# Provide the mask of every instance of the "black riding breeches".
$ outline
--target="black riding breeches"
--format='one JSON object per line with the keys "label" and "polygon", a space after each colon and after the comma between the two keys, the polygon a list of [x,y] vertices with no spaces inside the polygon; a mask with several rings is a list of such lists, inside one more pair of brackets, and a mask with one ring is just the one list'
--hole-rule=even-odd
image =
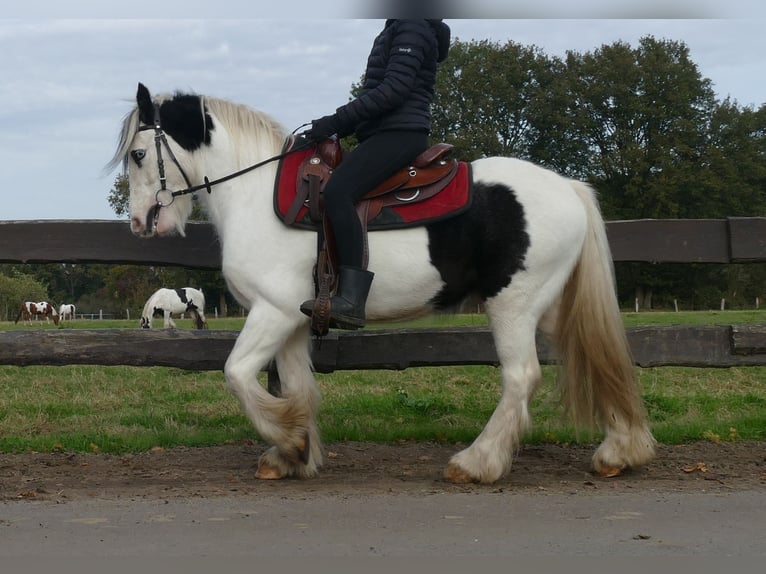
{"label": "black riding breeches", "polygon": [[429,147],[428,136],[425,132],[407,131],[384,131],[375,134],[362,142],[344,157],[340,165],[334,171],[323,191],[325,213],[331,223],[337,246],[338,264],[344,266],[363,267],[363,232],[355,207],[358,200],[399,169],[405,166]]}

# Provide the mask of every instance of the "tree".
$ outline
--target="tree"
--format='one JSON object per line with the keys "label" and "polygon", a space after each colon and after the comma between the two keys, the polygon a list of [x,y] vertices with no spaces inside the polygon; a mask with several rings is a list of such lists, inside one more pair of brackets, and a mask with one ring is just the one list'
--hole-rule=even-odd
{"label": "tree", "polygon": [[[716,106],[709,124],[705,144],[701,153],[697,171],[703,177],[698,177],[696,203],[705,217],[751,216],[766,216],[766,104],[758,110],[747,108],[741,109],[728,98]],[[698,214],[689,214],[684,217],[702,217]]]}
{"label": "tree", "polygon": [[116,176],[113,186],[108,195],[107,200],[110,206],[117,216],[127,216],[129,213],[129,180],[126,173],[121,173]]}
{"label": "tree", "polygon": [[561,65],[557,60],[549,58],[534,47],[525,47],[510,41],[503,45],[487,41],[462,42],[458,40],[451,45],[449,56],[438,68],[436,90],[432,118],[432,138],[455,145],[457,156],[470,160],[484,156],[506,156],[529,157],[543,135],[539,120],[543,113],[543,101],[552,105],[549,95],[557,93],[554,88]]}
{"label": "tree", "polygon": [[690,60],[688,49],[682,42],[659,41],[650,36],[642,38],[635,49],[620,41],[587,54],[568,53],[567,72],[570,85],[569,128],[566,136],[580,142],[589,152],[585,172],[601,193],[603,212],[607,218],[619,219],[680,217],[697,176],[696,168],[709,119],[715,106],[715,98],[709,80],[702,77],[696,65]]}

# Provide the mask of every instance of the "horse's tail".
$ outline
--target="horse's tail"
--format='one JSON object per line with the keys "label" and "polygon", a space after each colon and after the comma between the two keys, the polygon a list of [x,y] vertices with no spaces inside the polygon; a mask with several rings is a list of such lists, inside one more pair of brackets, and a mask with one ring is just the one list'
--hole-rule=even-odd
{"label": "horse's tail", "polygon": [[[630,428],[645,428],[645,415],[639,389],[636,370],[620,313],[616,293],[613,264],[605,227],[594,192],[586,183],[571,182],[587,213],[587,230],[580,257],[564,289],[556,328],[555,337],[562,364],[562,394],[568,410],[576,424],[592,427],[597,423],[608,426],[621,425]],[[653,438],[649,435],[648,441],[653,445]]]}

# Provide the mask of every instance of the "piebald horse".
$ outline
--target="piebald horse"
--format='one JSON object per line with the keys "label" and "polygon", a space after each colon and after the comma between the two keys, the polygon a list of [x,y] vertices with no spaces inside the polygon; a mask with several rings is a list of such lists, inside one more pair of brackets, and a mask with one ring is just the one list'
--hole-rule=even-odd
{"label": "piebald horse", "polygon": [[177,328],[176,324],[173,319],[173,315],[179,316],[188,312],[194,320],[196,329],[206,329],[208,325],[204,314],[205,300],[203,292],[194,288],[186,287],[177,289],[160,288],[149,297],[145,304],[140,321],[140,328],[151,329],[153,317],[163,317],[163,328]]}
{"label": "piebald horse", "polygon": [[[470,208],[455,217],[427,225],[369,233],[369,270],[375,274],[366,309],[367,321],[398,319],[456,308],[464,300],[478,296],[484,303],[501,367],[502,394],[491,417],[473,443],[451,457],[443,474],[448,481],[492,483],[508,473],[523,435],[530,424],[529,400],[542,377],[534,340],[537,329],[552,339],[562,364],[562,394],[577,424],[598,424],[605,435],[591,459],[595,470],[607,476],[649,462],[655,454],[655,441],[648,426],[633,362],[616,299],[612,262],[603,220],[592,188],[523,160],[492,156],[471,162],[473,199]],[[289,133],[266,113],[221,99],[182,93],[154,96],[139,83],[135,107],[125,116],[112,166],[125,162],[130,184],[130,226],[136,236],[183,234],[193,204],[186,192],[211,182],[210,193],[200,192],[199,197],[217,231],[222,247],[222,270],[231,293],[250,312],[225,365],[225,379],[262,439],[271,445],[260,457],[256,478],[314,477],[324,457],[316,420],[320,394],[311,367],[309,319],[298,310],[302,302],[315,296],[312,269],[316,260],[316,234],[286,226],[274,215],[273,196],[278,163],[267,161],[280,154]],[[274,357],[282,385],[282,396],[273,396],[258,382],[257,375]],[[264,164],[233,177],[240,170]]]}

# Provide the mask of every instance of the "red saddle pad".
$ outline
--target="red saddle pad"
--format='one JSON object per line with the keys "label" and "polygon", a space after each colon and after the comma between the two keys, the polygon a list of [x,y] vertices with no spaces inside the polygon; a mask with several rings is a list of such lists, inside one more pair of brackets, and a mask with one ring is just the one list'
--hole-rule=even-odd
{"label": "red saddle pad", "polygon": [[[453,180],[441,191],[430,198],[417,202],[384,208],[375,218],[368,223],[368,230],[382,230],[424,225],[459,214],[471,205],[471,175],[470,164],[460,161],[458,165],[458,170]],[[274,205],[276,214],[283,220],[296,196],[296,185],[298,169],[305,158],[313,153],[311,149],[296,152],[287,156],[280,161],[274,195]],[[317,224],[309,219],[308,208],[303,206],[292,226],[316,230]]]}

